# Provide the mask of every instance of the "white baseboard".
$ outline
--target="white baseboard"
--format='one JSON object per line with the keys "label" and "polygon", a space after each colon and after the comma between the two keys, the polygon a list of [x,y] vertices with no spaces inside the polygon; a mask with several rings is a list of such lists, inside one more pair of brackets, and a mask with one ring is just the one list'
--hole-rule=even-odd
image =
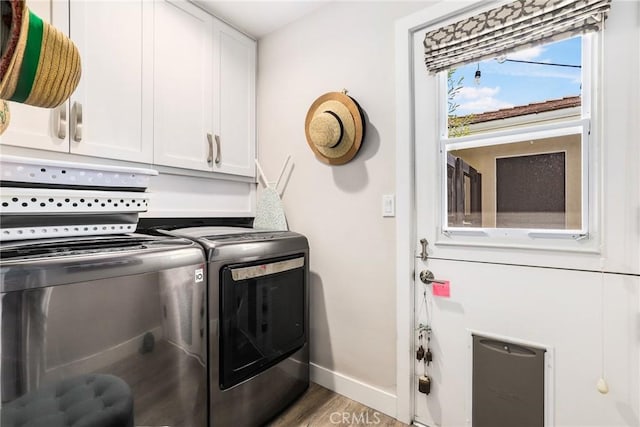
{"label": "white baseboard", "polygon": [[364,383],[355,379],[312,363],[310,363],[310,380],[324,387],[387,415],[396,418],[396,396],[385,391]]}

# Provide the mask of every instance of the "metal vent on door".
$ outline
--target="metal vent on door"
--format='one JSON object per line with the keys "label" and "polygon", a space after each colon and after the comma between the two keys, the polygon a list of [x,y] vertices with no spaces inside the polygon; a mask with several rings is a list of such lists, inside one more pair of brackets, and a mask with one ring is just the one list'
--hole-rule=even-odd
{"label": "metal vent on door", "polygon": [[472,427],[507,427],[511,426],[526,427],[544,427],[544,363],[545,349],[527,346],[480,336],[473,335],[472,408]]}

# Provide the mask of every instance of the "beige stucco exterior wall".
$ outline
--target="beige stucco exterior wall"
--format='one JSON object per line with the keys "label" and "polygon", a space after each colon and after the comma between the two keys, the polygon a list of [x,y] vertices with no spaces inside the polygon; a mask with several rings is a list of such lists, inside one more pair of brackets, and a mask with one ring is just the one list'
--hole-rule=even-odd
{"label": "beige stucco exterior wall", "polygon": [[482,174],[482,206],[483,210],[482,227],[496,227],[496,158],[557,152],[565,151],[566,167],[566,228],[571,229],[581,229],[581,175],[582,171],[581,164],[581,135],[564,136],[510,144],[495,145],[451,151],[453,155],[460,157]]}

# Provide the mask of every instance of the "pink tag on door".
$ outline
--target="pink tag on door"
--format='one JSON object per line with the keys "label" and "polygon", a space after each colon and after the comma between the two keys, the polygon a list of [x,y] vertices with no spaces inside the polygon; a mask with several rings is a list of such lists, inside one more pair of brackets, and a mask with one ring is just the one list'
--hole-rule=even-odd
{"label": "pink tag on door", "polygon": [[445,283],[439,283],[433,282],[432,285],[432,292],[434,296],[436,296],[448,298],[450,297],[450,282],[448,281],[442,281]]}

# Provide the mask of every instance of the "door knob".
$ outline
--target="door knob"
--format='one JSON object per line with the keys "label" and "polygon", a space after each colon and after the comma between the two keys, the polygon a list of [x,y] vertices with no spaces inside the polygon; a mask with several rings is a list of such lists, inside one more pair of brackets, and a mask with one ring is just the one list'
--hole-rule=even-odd
{"label": "door knob", "polygon": [[437,283],[442,284],[446,284],[446,281],[435,279],[434,274],[429,270],[422,270],[419,276],[422,283],[426,284]]}

